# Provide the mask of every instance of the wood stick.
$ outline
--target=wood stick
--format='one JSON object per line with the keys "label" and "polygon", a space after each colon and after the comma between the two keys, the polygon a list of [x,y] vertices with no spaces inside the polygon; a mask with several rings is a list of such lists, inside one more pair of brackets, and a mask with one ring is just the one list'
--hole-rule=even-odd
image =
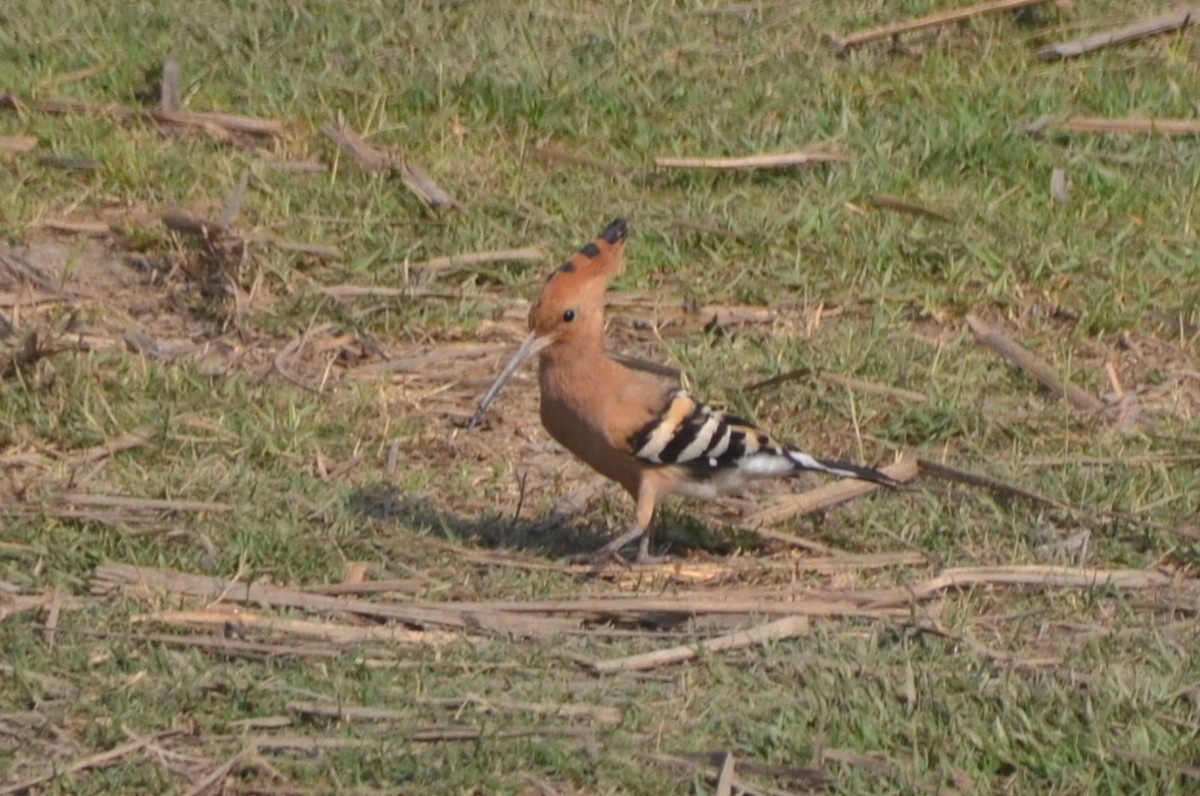
{"label": "wood stick", "polygon": [[405,161],[400,170],[402,179],[406,186],[428,206],[435,209],[451,209],[460,210],[464,209],[462,204],[454,198],[444,189],[423,169],[414,163]]}
{"label": "wood stick", "polygon": [[180,511],[203,512],[223,512],[232,511],[234,507],[228,503],[130,497],[126,496],[93,494],[69,492],[54,495],[53,500],[62,503],[68,503],[80,506],[117,508],[132,511]]}
{"label": "wood stick", "polygon": [[952,216],[897,197],[883,194],[873,194],[868,197],[868,201],[874,206],[906,214],[943,222],[951,223],[956,219]]}
{"label": "wood stick", "polygon": [[210,634],[198,635],[184,635],[176,633],[152,633],[135,637],[139,642],[184,646],[213,651],[226,656],[265,660],[284,658],[315,659],[332,659],[344,654],[345,650],[324,644],[283,644],[249,641]]}
{"label": "wood stick", "polygon": [[13,108],[28,107],[42,112],[54,114],[68,114],[75,113],[107,116],[118,120],[137,119],[156,121],[160,123],[193,128],[204,128],[215,127],[226,131],[266,137],[283,135],[283,126],[279,121],[218,112],[193,112],[173,110],[134,108],[117,104],[99,104],[65,99],[49,100],[21,100],[10,93],[0,93],[0,108]]}
{"label": "wood stick", "polygon": [[423,262],[410,264],[410,268],[426,271],[440,271],[464,268],[476,265],[499,262],[520,261],[539,261],[545,259],[546,253],[541,247],[524,247],[524,248],[489,251],[479,251],[456,255],[437,257]]}
{"label": "wood stick", "polygon": [[110,457],[121,451],[127,450],[145,445],[157,436],[158,428],[151,426],[145,426],[123,434],[111,440],[76,454],[70,458],[70,466],[78,467]]}
{"label": "wood stick", "polygon": [[1123,133],[1153,133],[1165,135],[1193,135],[1200,134],[1200,120],[1176,119],[1108,118],[1077,116],[1068,118],[1057,125],[1059,129],[1078,132]]}
{"label": "wood stick", "polygon": [[942,26],[967,19],[974,16],[1006,11],[1041,4],[1047,0],[997,0],[976,5],[935,13],[922,17],[889,24],[840,37],[831,35],[832,40],[838,48],[843,50],[878,40],[890,38],[904,33]]}
{"label": "wood stick", "polygon": [[683,645],[621,658],[592,662],[589,667],[595,674],[608,674],[625,671],[640,671],[690,660],[697,657],[704,651],[716,652],[740,649],[769,641],[807,635],[810,628],[808,617],[804,615],[791,615],[746,631],[741,631],[721,636],[696,644]]}
{"label": "wood stick", "polygon": [[245,763],[245,752],[239,752],[224,762],[216,766],[197,780],[184,792],[183,796],[200,796],[208,791],[213,786],[222,781],[237,767]]}
{"label": "wood stick", "polygon": [[348,613],[402,621],[414,625],[465,629],[466,623],[461,612],[448,611],[435,606],[424,607],[376,604],[365,601],[310,594],[297,590],[257,583],[248,584],[217,577],[208,577],[118,563],[99,565],[93,573],[93,592],[104,592],[114,588],[122,589],[131,588],[140,592],[163,592],[206,600],[218,600],[224,602],[295,608],[331,614]]}
{"label": "wood stick", "polygon": [[106,751],[79,758],[62,769],[55,765],[49,772],[18,782],[0,786],[0,796],[32,790],[40,784],[52,781],[62,773],[72,774],[89,769],[107,766],[141,750],[155,741],[178,732],[177,729],[138,738],[134,740],[114,747]]}
{"label": "wood stick", "polygon": [[181,68],[178,60],[173,53],[167,55],[162,68],[160,86],[160,110],[171,112],[181,110]]}
{"label": "wood stick", "polygon": [[[721,768],[717,765],[686,757],[680,757],[656,753],[645,756],[649,761],[693,774],[698,773],[702,775],[710,782],[717,783],[721,775]],[[795,796],[794,792],[777,789],[773,787],[761,787],[753,785],[740,777],[734,775],[732,786],[745,796]],[[827,786],[829,779],[820,772],[816,772],[811,776],[813,792],[819,792]]]}
{"label": "wood stick", "polygon": [[1063,509],[1072,510],[1076,508],[1066,502],[1008,482],[983,474],[972,472],[924,457],[917,457],[917,462],[921,473],[943,479],[985,488],[1000,493],[1019,497]]}
{"label": "wood stick", "polygon": [[419,631],[406,628],[371,625],[367,626],[356,626],[276,616],[268,616],[246,611],[235,613],[218,610],[185,611],[181,610],[135,615],[131,622],[155,622],[170,625],[232,627],[244,630],[253,630],[263,633],[285,634],[315,641],[349,645],[371,642],[383,642],[393,645],[426,644],[447,644],[459,636],[442,631]]}
{"label": "wood stick", "polygon": [[557,617],[535,617],[508,610],[504,603],[374,603],[369,601],[312,594],[299,590],[258,583],[246,583],[127,564],[102,564],[93,571],[92,588],[94,593],[102,594],[115,590],[143,597],[159,592],[218,602],[294,608],[331,615],[346,614],[397,621],[423,628],[446,628],[481,636],[543,637],[579,629],[578,622]]}
{"label": "wood stick", "polygon": [[928,398],[923,394],[910,390],[858,379],[843,375],[812,368],[803,368],[783,373],[752,384],[746,387],[747,392],[773,387],[786,382],[810,377],[822,381],[865,393],[884,395],[915,403],[924,403]]}
{"label": "wood stick", "polygon": [[45,228],[64,233],[94,235],[107,235],[112,231],[111,226],[104,222],[73,221],[61,219],[46,219],[41,223]]}
{"label": "wood stick", "polygon": [[879,598],[871,604],[874,608],[892,607],[922,599],[948,589],[961,590],[973,586],[988,585],[1036,586],[1046,588],[1113,588],[1130,591],[1147,590],[1173,590],[1190,599],[1200,596],[1200,582],[1195,579],[1183,579],[1151,570],[1124,569],[1112,570],[1045,565],[1027,565],[1023,566],[967,567],[950,569],[910,589],[896,590],[895,596]]}
{"label": "wood stick", "polygon": [[[749,516],[745,521],[746,527],[755,528],[772,525],[782,520],[830,508],[883,488],[880,484],[850,479],[845,479],[824,484],[812,490],[793,495],[788,495]],[[917,460],[907,458],[879,469],[897,482],[904,483],[915,479],[918,474]]]}
{"label": "wood stick", "polygon": [[382,171],[392,165],[392,159],[390,155],[366,143],[356,131],[344,124],[340,126],[328,122],[319,129],[341,149],[351,155],[360,166],[370,172]]}
{"label": "wood stick", "polygon": [[[428,725],[414,728],[407,734],[409,741],[428,742],[478,740],[485,737],[498,738],[510,738],[533,737],[545,735],[573,735],[572,729],[564,727],[526,727],[486,732],[483,727],[475,725]],[[356,720],[401,722],[409,718],[405,713],[382,708],[315,702],[295,702],[287,704],[288,709],[297,713],[342,721]]]}
{"label": "wood stick", "polygon": [[588,156],[581,155],[540,147],[532,147],[529,151],[538,159],[551,163],[558,163],[593,168],[614,176],[633,176],[637,174],[638,170],[634,168]]}
{"label": "wood stick", "polygon": [[732,750],[727,750],[724,756],[717,779],[714,796],[733,796],[733,785],[736,780],[735,771],[735,762]]}
{"label": "wood stick", "polygon": [[835,149],[825,150],[815,149],[783,153],[745,156],[741,157],[697,158],[659,156],[655,158],[655,166],[662,168],[731,170],[741,170],[782,168],[818,162],[841,162],[850,160],[845,153]]}
{"label": "wood stick", "polygon": [[667,596],[641,597],[579,598],[573,599],[521,601],[505,601],[493,603],[454,603],[448,605],[467,611],[495,610],[502,605],[513,613],[561,613],[610,618],[614,617],[635,619],[650,614],[670,614],[689,617],[709,615],[748,615],[779,616],[804,615],[812,617],[857,616],[877,618],[890,615],[862,611],[860,604],[873,601],[873,596],[837,594],[829,599],[786,591],[764,591],[760,589],[730,592],[711,597],[694,593]]}
{"label": "wood stick", "polygon": [[995,351],[1011,364],[1026,371],[1056,395],[1064,396],[1072,406],[1079,410],[1091,413],[1099,413],[1105,409],[1105,404],[1097,398],[1079,387],[1061,379],[1047,363],[997,330],[987,325],[976,316],[968,314],[965,319],[977,341]]}
{"label": "wood stick", "polygon": [[1037,55],[1044,60],[1064,59],[1081,55],[1105,47],[1176,30],[1187,26],[1200,20],[1200,7],[1194,6],[1186,9],[1160,15],[1118,28],[1046,47],[1038,51]]}
{"label": "wood stick", "polygon": [[352,156],[361,167],[370,172],[378,172],[393,168],[397,170],[406,187],[424,203],[434,209],[462,209],[463,205],[455,199],[418,165],[405,161],[386,151],[370,145],[354,130],[344,123],[338,124],[326,123],[320,130],[340,148]]}
{"label": "wood stick", "polygon": [[38,139],[32,136],[17,135],[13,136],[0,136],[0,152],[13,153],[18,154],[28,152],[36,148],[38,144]]}

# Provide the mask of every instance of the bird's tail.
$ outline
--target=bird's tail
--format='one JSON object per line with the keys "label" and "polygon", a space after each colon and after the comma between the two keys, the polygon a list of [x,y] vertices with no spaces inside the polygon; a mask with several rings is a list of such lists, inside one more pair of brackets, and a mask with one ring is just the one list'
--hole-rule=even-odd
{"label": "bird's tail", "polygon": [[798,469],[820,472],[842,478],[851,478],[875,483],[894,488],[901,484],[881,471],[875,469],[832,460],[818,459],[800,451],[787,448],[786,455]]}

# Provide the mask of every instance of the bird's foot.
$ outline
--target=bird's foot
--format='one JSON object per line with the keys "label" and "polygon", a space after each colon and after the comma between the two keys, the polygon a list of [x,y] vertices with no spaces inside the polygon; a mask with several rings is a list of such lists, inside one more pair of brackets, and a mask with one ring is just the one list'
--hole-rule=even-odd
{"label": "bird's foot", "polygon": [[649,551],[649,533],[643,528],[633,525],[624,533],[594,553],[575,556],[567,559],[567,563],[574,564],[586,564],[594,566],[601,566],[610,562],[615,562],[627,567],[630,566],[630,562],[620,554],[620,550],[635,540],[639,541],[638,553],[633,563],[644,565],[663,563],[671,559],[667,556],[650,556]]}

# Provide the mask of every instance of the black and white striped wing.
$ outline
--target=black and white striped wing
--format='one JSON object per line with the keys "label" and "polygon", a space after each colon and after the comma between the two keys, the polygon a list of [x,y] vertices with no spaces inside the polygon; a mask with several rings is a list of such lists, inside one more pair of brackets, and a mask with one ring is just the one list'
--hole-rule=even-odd
{"label": "black and white striped wing", "polygon": [[663,411],[631,435],[627,442],[629,449],[636,458],[654,464],[683,466],[697,469],[698,474],[735,469],[750,478],[788,475],[799,470],[813,470],[835,476],[862,479],[891,485],[893,480],[876,470],[828,460],[818,459],[777,442],[767,433],[740,417],[706,406],[684,391],[675,390]]}

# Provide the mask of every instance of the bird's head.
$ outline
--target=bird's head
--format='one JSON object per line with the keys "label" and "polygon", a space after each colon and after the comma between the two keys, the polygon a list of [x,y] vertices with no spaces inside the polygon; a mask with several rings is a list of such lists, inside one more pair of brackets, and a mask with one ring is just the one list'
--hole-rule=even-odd
{"label": "bird's head", "polygon": [[531,308],[528,321],[530,333],[484,396],[469,426],[475,426],[504,384],[526,360],[552,346],[602,345],[604,314],[604,295],[609,283],[620,269],[624,244],[629,233],[625,219],[616,219],[605,228],[596,239],[583,247],[551,273]]}

